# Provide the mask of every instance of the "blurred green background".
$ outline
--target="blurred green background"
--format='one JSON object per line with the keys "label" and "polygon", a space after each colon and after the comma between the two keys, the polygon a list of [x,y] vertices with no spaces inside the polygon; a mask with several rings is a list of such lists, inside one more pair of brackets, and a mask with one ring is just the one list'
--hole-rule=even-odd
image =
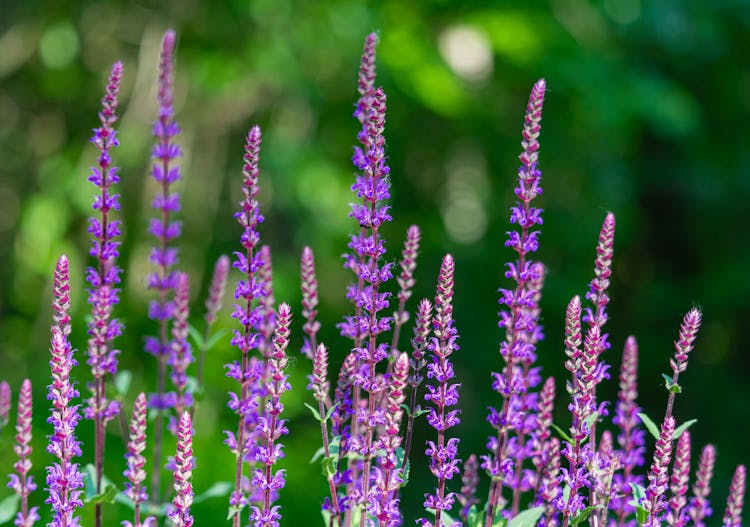
{"label": "blurred green background", "polygon": [[[50,283],[54,261],[64,251],[71,257],[74,298],[74,346],[84,350],[86,313],[82,279],[89,244],[86,229],[94,189],[86,180],[96,152],[89,142],[110,63],[121,58],[126,66],[121,99],[120,146],[113,155],[121,168],[124,229],[121,264],[125,269],[122,300],[116,311],[128,328],[117,344],[123,350],[121,364],[136,374],[126,405],[128,413],[137,390],[154,388],[154,360],[142,352],[142,336],[155,330],[145,313],[150,294],[144,284],[151,238],[145,234],[154,186],[148,176],[159,40],[167,27],[178,30],[176,104],[183,148],[181,268],[192,273],[195,324],[200,324],[208,275],[217,256],[237,249],[240,229],[231,217],[239,197],[243,137],[251,123],[263,126],[262,174],[263,240],[273,249],[276,298],[290,302],[296,313],[292,378],[296,389],[285,398],[291,433],[285,441],[288,481],[281,498],[285,525],[307,525],[326,491],[318,466],[307,463],[319,444],[317,425],[302,406],[309,363],[295,352],[301,344],[298,258],[305,243],[316,251],[324,338],[337,364],[349,349],[334,327],[349,310],[343,291],[350,278],[340,261],[354,223],[347,217],[353,171],[349,159],[358,125],[352,117],[358,62],[365,34],[379,30],[378,81],[388,93],[387,135],[393,186],[393,224],[386,228],[390,260],[397,260],[406,227],[416,221],[424,231],[414,300],[431,295],[442,253],[456,256],[456,317],[462,345],[455,359],[462,394],[461,455],[484,452],[486,406],[497,403],[488,372],[501,369],[496,300],[509,250],[503,245],[516,171],[523,111],[530,86],[542,75],[549,83],[541,139],[545,221],[539,258],[549,267],[542,306],[547,339],[538,350],[545,373],[558,376],[559,410],[565,409],[561,319],[570,296],[583,293],[592,275],[595,241],[606,210],[617,214],[617,230],[609,325],[613,347],[608,356],[615,374],[624,337],[635,333],[641,346],[641,403],[649,415],[660,416],[665,402],[660,373],[665,371],[682,314],[695,305],[702,307],[705,321],[676,406],[677,419],[700,418],[693,430],[695,459],[700,445],[712,440],[719,452],[714,490],[716,516],[720,516],[734,464],[749,461],[746,447],[750,430],[750,359],[746,334],[750,311],[750,3],[746,0],[557,0],[542,2],[236,0],[232,1],[50,2],[1,0],[0,5],[0,317],[0,375],[16,389],[27,375],[35,384],[35,470],[42,489],[48,409],[46,400]],[[225,402],[229,388],[222,365],[236,355],[225,338],[207,360],[208,394],[197,415],[195,488],[199,493],[216,480],[231,480],[232,463],[220,430],[235,426]],[[421,513],[422,496],[430,486],[420,448],[429,433],[421,425],[415,442],[413,482],[403,494],[407,525]],[[119,428],[111,426],[105,472],[120,484],[124,467]],[[224,521],[224,498],[209,500],[193,508],[199,526]],[[11,470],[11,426],[0,436],[0,471]],[[127,517],[126,512],[110,506],[104,518],[112,525]],[[92,444],[92,426],[86,421],[78,428],[84,443]],[[81,366],[75,371],[83,395],[88,375]],[[612,382],[599,391],[611,398],[617,386]],[[219,325],[233,327],[226,308]],[[565,411],[558,411],[557,422],[566,427]],[[41,505],[41,489],[31,500]]]}

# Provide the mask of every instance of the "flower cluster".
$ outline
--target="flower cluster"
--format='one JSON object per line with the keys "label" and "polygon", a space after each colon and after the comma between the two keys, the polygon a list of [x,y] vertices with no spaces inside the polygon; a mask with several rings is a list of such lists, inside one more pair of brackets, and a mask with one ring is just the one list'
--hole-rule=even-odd
{"label": "flower cluster", "polygon": [[30,458],[32,451],[31,443],[32,437],[32,386],[29,379],[25,379],[22,384],[18,399],[18,410],[14,451],[18,458],[14,466],[16,473],[11,473],[8,487],[14,490],[19,497],[21,505],[14,522],[17,527],[32,527],[39,518],[36,506],[29,508],[28,500],[29,496],[37,487],[29,473],[32,466]]}

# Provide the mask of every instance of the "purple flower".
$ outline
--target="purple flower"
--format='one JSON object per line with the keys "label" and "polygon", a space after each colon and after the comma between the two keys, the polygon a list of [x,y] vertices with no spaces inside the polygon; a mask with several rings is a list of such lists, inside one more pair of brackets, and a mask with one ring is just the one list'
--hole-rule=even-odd
{"label": "purple flower", "polygon": [[393,336],[391,348],[391,353],[394,358],[398,355],[400,329],[409,319],[409,314],[405,307],[406,303],[412,295],[412,289],[415,284],[414,273],[416,269],[416,261],[419,251],[419,246],[421,234],[418,226],[413,225],[408,228],[402,252],[402,258],[399,264],[401,271],[397,278],[397,282],[400,288],[397,297],[399,301],[398,309],[394,313],[393,317],[394,323]]}
{"label": "purple flower", "polygon": [[10,474],[9,488],[13,489],[20,498],[20,510],[16,515],[14,524],[19,527],[31,527],[39,518],[37,511],[38,507],[28,507],[28,497],[37,487],[29,473],[32,467],[30,458],[32,451],[31,443],[32,437],[32,386],[30,380],[24,379],[19,394],[14,452],[19,458],[14,465],[15,473]]}
{"label": "purple flower", "polygon": [[9,414],[11,406],[11,390],[9,385],[5,380],[0,383],[0,431],[7,423],[9,418]]}
{"label": "purple flower", "polygon": [[318,297],[318,287],[315,270],[315,264],[314,255],[312,249],[306,246],[303,250],[301,258],[301,281],[302,303],[302,313],[305,320],[303,327],[303,331],[306,336],[302,351],[307,357],[312,359],[317,347],[316,335],[320,328],[320,322],[316,320],[317,315]]}
{"label": "purple flower", "polygon": [[679,374],[685,371],[687,367],[688,354],[692,351],[697,333],[701,323],[702,317],[700,310],[696,308],[692,308],[684,317],[680,328],[678,340],[674,342],[675,350],[674,357],[670,359],[670,365],[673,371],[672,380],[668,383],[669,395],[665,417],[671,416],[675,397],[679,390]]}
{"label": "purple flower", "polygon": [[644,464],[645,440],[644,430],[640,426],[640,419],[637,415],[641,410],[636,402],[638,394],[637,387],[638,347],[635,337],[631,336],[626,340],[623,352],[619,381],[618,399],[613,420],[613,424],[617,425],[620,431],[617,436],[617,440],[620,447],[619,453],[623,471],[614,475],[614,496],[610,504],[611,510],[617,514],[618,525],[627,527],[635,525],[634,520],[626,521],[627,516],[635,511],[634,507],[630,504],[631,484],[642,485],[644,476],[633,472]]}
{"label": "purple flower", "polygon": [[678,441],[675,453],[675,458],[670,483],[671,497],[669,501],[666,518],[668,525],[679,527],[686,525],[688,520],[685,509],[687,501],[686,496],[688,489],[688,484],[690,468],[690,449],[691,445],[689,431],[684,431],[681,435]]}
{"label": "purple flower", "polygon": [[252,478],[253,485],[263,493],[263,500],[261,506],[251,506],[250,520],[258,527],[278,527],[278,521],[281,517],[278,506],[271,506],[278,492],[285,484],[284,470],[274,471],[274,465],[284,456],[282,443],[278,442],[282,435],[288,434],[285,420],[279,417],[284,408],[280,400],[283,393],[291,389],[285,369],[288,363],[286,352],[289,342],[289,329],[291,321],[291,308],[283,302],[279,307],[276,319],[278,323],[274,332],[273,345],[273,352],[268,358],[269,383],[268,388],[268,396],[263,415],[258,418],[258,426],[261,445],[257,450],[255,460],[258,465]]}
{"label": "purple flower", "polygon": [[145,467],[146,459],[143,455],[146,447],[146,427],[147,407],[146,394],[140,393],[136,399],[133,409],[129,427],[129,440],[126,453],[127,467],[123,474],[128,479],[123,494],[132,500],[134,505],[134,523],[124,522],[127,527],[135,527],[148,526],[155,522],[155,518],[147,517],[142,524],[140,512],[141,504],[148,500],[147,488],[144,484],[146,477]]}
{"label": "purple flower", "polygon": [[[426,453],[430,458],[430,470],[437,479],[437,486],[434,494],[427,494],[424,504],[425,508],[434,510],[435,515],[434,527],[440,527],[443,521],[442,511],[450,512],[456,494],[447,490],[445,485],[459,472],[457,454],[458,438],[446,438],[445,432],[460,422],[457,409],[451,409],[458,404],[458,384],[451,382],[455,375],[449,357],[458,347],[456,343],[459,334],[454,326],[452,301],[454,281],[454,263],[452,255],[445,255],[440,270],[435,303],[435,316],[433,320],[433,336],[428,347],[432,354],[432,363],[427,365],[427,377],[436,383],[427,385],[425,400],[433,404],[427,415],[427,422],[438,431],[437,443],[428,440]],[[434,525],[425,519],[420,519],[421,525]]]}
{"label": "purple flower", "polygon": [[228,274],[230,263],[229,257],[225,255],[221,255],[216,261],[209,288],[208,297],[205,304],[206,310],[205,319],[207,327],[211,325],[215,322],[218,312],[222,306],[222,301],[225,293]]}
{"label": "purple flower", "polygon": [[[544,268],[530,259],[531,253],[537,251],[539,232],[533,228],[542,224],[541,209],[534,207],[530,203],[543,191],[539,185],[541,173],[538,169],[538,155],[542,110],[546,85],[542,78],[533,86],[524,119],[521,161],[515,193],[519,201],[511,208],[510,223],[518,225],[519,231],[508,231],[505,245],[516,251],[517,259],[507,264],[505,276],[516,283],[513,289],[500,289],[501,297],[499,301],[501,306],[499,326],[505,330],[505,339],[500,345],[500,353],[505,363],[502,373],[494,373],[493,389],[502,396],[503,402],[500,411],[491,407],[488,420],[498,433],[487,442],[491,453],[482,457],[482,466],[492,477],[488,499],[487,524],[493,520],[495,508],[502,500],[502,488],[505,483],[514,487],[514,502],[518,502],[524,481],[522,463],[532,449],[531,442],[524,437],[534,424],[535,399],[526,397],[527,392],[539,383],[539,376],[532,373],[532,365],[536,359],[535,344],[542,336],[539,320],[538,304]],[[512,442],[511,435],[518,435]],[[513,512],[518,513],[517,503]]]}
{"label": "purple flower", "polygon": [[723,519],[723,527],[741,527],[742,523],[742,512],[744,499],[746,480],[746,469],[744,465],[739,465],[736,469],[731,482],[726,510]]}
{"label": "purple flower", "polygon": [[649,514],[647,522],[643,525],[647,527],[657,527],[661,525],[660,515],[666,506],[664,495],[668,487],[668,466],[671,460],[674,429],[674,418],[668,417],[662,424],[658,440],[656,444],[652,465],[648,473],[649,486],[647,488],[643,505]]}
{"label": "purple flower", "polygon": [[552,437],[546,444],[546,452],[545,457],[549,459],[548,463],[544,466],[539,485],[539,497],[538,502],[545,505],[545,511],[543,519],[540,523],[540,527],[556,527],[558,524],[558,506],[555,505],[561,500],[562,490],[559,485],[561,462],[560,440],[556,437]]}
{"label": "purple flower", "polygon": [[174,527],[192,527],[194,520],[190,511],[194,495],[191,480],[193,464],[192,437],[192,424],[189,412],[184,412],[179,419],[177,431],[177,446],[174,460],[173,485],[175,495],[172,501],[172,507],[168,515]]}
{"label": "purple flower", "polygon": [[471,507],[480,501],[476,496],[476,489],[479,483],[479,478],[478,474],[479,464],[475,454],[471,454],[468,459],[464,462],[463,468],[462,483],[461,490],[457,497],[461,507],[460,517],[465,521],[468,521],[468,514]]}
{"label": "purple flower", "polygon": [[690,499],[687,511],[688,515],[691,519],[696,527],[705,527],[704,519],[712,515],[712,510],[708,500],[711,490],[710,486],[713,475],[716,457],[716,452],[714,446],[709,444],[704,447],[701,453],[697,470],[696,481],[693,487],[693,497]]}
{"label": "purple flower", "polygon": [[48,422],[53,425],[54,432],[48,436],[48,444],[46,450],[57,459],[54,463],[46,467],[47,475],[46,480],[48,497],[44,503],[51,504],[53,515],[51,527],[79,527],[79,517],[75,516],[75,509],[83,506],[81,495],[83,484],[83,477],[79,470],[79,465],[73,460],[81,455],[80,444],[75,435],[75,429],[80,418],[77,405],[71,402],[80,395],[70,380],[71,369],[76,363],[68,336],[70,332],[69,301],[69,281],[68,258],[64,254],[58,260],[55,272],[54,295],[53,306],[54,312],[54,322],[51,329],[51,357],[50,364],[52,381],[49,386],[47,398],[51,401],[52,409]]}
{"label": "purple flower", "polygon": [[265,396],[265,389],[261,383],[266,373],[266,366],[263,360],[251,356],[251,352],[260,348],[261,341],[260,328],[264,321],[264,311],[260,301],[267,290],[260,275],[263,262],[259,244],[258,226],[263,220],[256,197],[258,193],[258,166],[262,131],[255,125],[248,134],[245,149],[243,172],[242,199],[239,212],[235,213],[235,217],[243,229],[241,237],[242,252],[235,252],[234,266],[243,276],[235,288],[235,303],[232,315],[239,323],[240,329],[234,330],[232,343],[240,352],[242,358],[227,365],[227,376],[236,380],[240,385],[240,394],[231,393],[228,405],[238,416],[237,433],[225,431],[227,438],[225,442],[236,455],[235,487],[230,497],[230,505],[233,509],[233,526],[238,527],[240,523],[239,510],[249,502],[242,488],[243,466],[246,461],[254,462],[255,458],[259,418],[259,407],[261,399]]}
{"label": "purple flower", "polygon": [[189,411],[193,404],[193,395],[188,389],[187,369],[193,361],[192,349],[188,341],[189,293],[189,279],[187,273],[177,273],[178,279],[174,300],[175,305],[173,322],[171,334],[171,352],[167,362],[171,369],[170,378],[176,390],[174,406],[177,415],[181,415],[184,411]]}
{"label": "purple flower", "polygon": [[111,149],[119,145],[114,125],[117,120],[118,95],[123,69],[122,63],[117,62],[112,67],[99,115],[101,126],[95,130],[91,141],[99,151],[97,166],[92,168],[89,179],[99,191],[94,200],[93,209],[98,212],[98,217],[91,217],[89,231],[93,237],[90,255],[96,259],[96,265],[86,269],[86,277],[90,286],[88,300],[92,308],[92,315],[88,330],[88,364],[92,371],[93,381],[89,387],[93,396],[86,402],[85,417],[95,420],[96,459],[97,475],[101,474],[101,460],[103,453],[104,425],[119,413],[119,402],[106,400],[106,375],[116,373],[118,350],[112,348],[112,341],[122,333],[122,324],[112,316],[113,308],[119,301],[119,285],[121,269],[117,265],[118,249],[120,242],[115,240],[120,234],[120,221],[112,219],[110,212],[120,210],[119,195],[112,193],[112,186],[120,182],[118,168],[112,165]]}

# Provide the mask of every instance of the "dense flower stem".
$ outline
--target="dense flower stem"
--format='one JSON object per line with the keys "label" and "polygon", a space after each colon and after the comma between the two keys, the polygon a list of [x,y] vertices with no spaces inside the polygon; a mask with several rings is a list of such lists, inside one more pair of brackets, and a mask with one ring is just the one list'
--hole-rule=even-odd
{"label": "dense flower stem", "polygon": [[127,468],[123,474],[128,480],[123,493],[133,501],[134,509],[134,521],[131,527],[139,527],[150,524],[148,520],[142,524],[141,517],[141,504],[148,500],[147,490],[144,484],[146,477],[145,467],[146,459],[143,455],[146,445],[146,432],[147,402],[145,393],[141,392],[137,397],[133,408],[131,420],[129,426],[129,441],[127,445]]}
{"label": "dense flower stem", "polygon": [[83,486],[83,476],[79,471],[79,465],[73,460],[81,455],[80,444],[75,435],[75,429],[80,417],[77,405],[71,402],[80,395],[70,380],[71,368],[77,364],[73,356],[73,349],[68,339],[70,332],[69,266],[67,256],[63,255],[58,260],[55,272],[53,307],[54,312],[52,329],[50,366],[52,379],[47,397],[51,402],[52,409],[49,421],[53,426],[55,432],[48,437],[47,451],[57,459],[52,465],[47,466],[47,488],[49,495],[45,503],[52,505],[53,518],[50,527],[79,527],[79,518],[75,516],[75,509],[83,506],[80,490]]}
{"label": "dense flower stem", "polygon": [[193,464],[192,435],[193,435],[192,424],[189,412],[183,412],[180,417],[177,428],[177,446],[174,461],[173,485],[174,495],[172,502],[172,508],[169,515],[173,527],[192,527],[194,520],[190,510],[194,495],[191,481]]}
{"label": "dense flower stem", "polygon": [[[92,393],[85,411],[86,417],[94,420],[95,437],[94,443],[95,485],[97,493],[101,492],[101,485],[105,448],[105,424],[119,413],[119,402],[106,400],[106,381],[108,375],[116,373],[118,351],[112,348],[112,340],[122,332],[122,327],[117,319],[112,318],[113,307],[119,301],[117,285],[120,281],[120,270],[116,264],[119,243],[115,239],[120,233],[120,222],[110,217],[110,212],[120,210],[119,195],[111,193],[112,186],[119,182],[118,170],[112,163],[110,151],[119,144],[114,126],[117,120],[118,95],[123,69],[122,63],[118,62],[112,66],[102,104],[102,109],[99,115],[100,127],[95,130],[91,141],[99,152],[96,167],[92,168],[89,180],[98,188],[99,194],[94,198],[93,208],[100,216],[90,218],[89,231],[92,235],[92,247],[89,254],[96,259],[96,266],[87,269],[86,277],[90,287],[88,300],[92,307],[92,319],[89,325],[88,356],[87,364],[91,367],[93,380],[90,386]],[[102,503],[97,503],[95,507],[95,526],[101,526]]]}
{"label": "dense flower stem", "polygon": [[11,406],[11,391],[10,386],[7,381],[2,381],[0,384],[0,432],[7,423],[8,423]]}
{"label": "dense flower stem", "polygon": [[151,220],[149,231],[156,239],[156,246],[152,248],[150,260],[157,268],[148,278],[148,287],[157,291],[158,298],[149,305],[149,317],[158,323],[158,335],[146,339],[145,350],[157,357],[157,392],[151,397],[150,406],[157,411],[154,430],[154,469],[152,475],[152,498],[155,503],[160,502],[164,419],[164,411],[169,405],[166,399],[167,360],[170,352],[169,327],[174,307],[171,297],[176,285],[176,275],[172,269],[177,262],[177,249],[170,245],[180,235],[181,223],[172,220],[172,214],[180,209],[179,194],[171,193],[171,184],[181,179],[180,169],[174,162],[181,154],[181,149],[173,140],[180,130],[174,116],[173,94],[174,82],[174,57],[176,36],[174,30],[167,30],[164,35],[161,46],[157,98],[159,113],[154,125],[155,146],[152,153],[153,163],[152,176],[160,187],[151,206],[158,211],[158,217]]}
{"label": "dense flower stem", "polygon": [[[176,390],[174,398],[174,409],[177,416],[185,412],[192,412],[193,400],[193,394],[188,389],[187,369],[193,361],[192,349],[188,341],[189,293],[189,279],[187,273],[177,273],[177,286],[175,291],[173,321],[171,333],[171,352],[167,363],[171,367],[170,378]],[[175,425],[171,423],[170,428]]]}
{"label": "dense flower stem", "polygon": [[400,290],[397,296],[399,303],[398,308],[393,317],[394,323],[391,347],[391,354],[394,358],[398,356],[400,332],[402,327],[409,319],[409,314],[405,307],[406,303],[412,295],[412,289],[415,283],[414,274],[416,267],[416,261],[419,251],[419,246],[421,234],[418,226],[413,225],[408,228],[402,252],[402,258],[400,262],[401,273],[397,278]]}
{"label": "dense flower stem", "polygon": [[[455,499],[455,493],[447,491],[446,485],[459,470],[456,457],[459,439],[454,437],[446,438],[446,431],[459,424],[458,409],[452,408],[458,404],[458,384],[451,382],[455,375],[449,356],[458,349],[456,342],[458,335],[454,326],[452,301],[454,284],[454,261],[452,255],[445,255],[440,270],[435,303],[435,316],[433,320],[433,336],[428,348],[432,353],[432,362],[427,367],[427,377],[435,381],[436,385],[428,384],[425,400],[433,404],[427,415],[427,421],[437,432],[437,443],[428,440],[426,453],[430,458],[430,470],[437,479],[437,486],[434,494],[427,494],[424,504],[425,508],[433,510],[435,514],[434,527],[441,527],[443,521],[442,514],[451,510]],[[419,519],[419,523],[424,526],[433,526],[427,519]]]}
{"label": "dense flower stem", "polygon": [[736,469],[731,482],[725,513],[723,517],[723,522],[722,527],[742,527],[742,511],[743,507],[746,482],[746,467],[740,464]]}
{"label": "dense flower stem", "polygon": [[674,344],[675,348],[675,355],[670,361],[670,365],[673,371],[667,406],[665,413],[665,419],[671,417],[676,394],[679,390],[679,374],[685,371],[687,367],[688,354],[692,351],[697,333],[701,323],[702,316],[699,309],[693,307],[684,317],[680,329],[678,339]]}
{"label": "dense flower stem", "polygon": [[713,475],[716,457],[716,452],[714,446],[709,444],[704,447],[701,453],[697,470],[696,481],[692,488],[693,494],[688,506],[687,513],[695,527],[705,527],[704,520],[712,514],[708,499],[711,491],[710,485]]}
{"label": "dense flower stem", "polygon": [[283,393],[291,389],[285,372],[288,362],[286,352],[289,342],[289,330],[291,322],[291,310],[288,304],[282,303],[279,307],[276,318],[277,323],[273,339],[273,352],[268,358],[269,379],[270,385],[268,389],[269,394],[264,413],[259,419],[258,425],[262,439],[263,446],[257,450],[255,461],[261,466],[255,470],[252,480],[252,485],[260,489],[263,495],[262,507],[253,506],[250,518],[256,527],[278,527],[281,517],[278,505],[272,505],[273,497],[285,485],[284,470],[273,471],[277,461],[284,456],[283,447],[278,441],[281,436],[289,433],[284,420],[279,417],[284,408],[280,400]]}
{"label": "dense flower stem", "polygon": [[240,511],[249,502],[242,489],[243,466],[251,453],[250,449],[254,444],[254,439],[250,434],[250,427],[258,418],[257,412],[259,400],[256,386],[262,374],[258,372],[259,367],[265,370],[265,365],[250,358],[251,351],[259,348],[260,338],[258,328],[262,322],[261,309],[258,302],[264,290],[258,276],[262,263],[258,252],[259,236],[256,228],[263,220],[257,199],[259,154],[261,143],[261,129],[255,125],[249,132],[246,140],[243,170],[242,200],[240,204],[240,211],[234,215],[242,227],[241,244],[245,252],[236,252],[234,265],[243,275],[243,279],[238,282],[235,291],[236,302],[232,316],[239,321],[241,329],[235,330],[232,344],[238,348],[241,354],[240,361],[229,363],[227,375],[240,383],[240,395],[232,393],[228,405],[238,416],[237,433],[227,432],[226,442],[236,457],[234,487],[229,500],[234,527],[239,527],[241,522]]}
{"label": "dense flower stem", "polygon": [[664,495],[668,486],[668,466],[671,460],[673,439],[675,426],[674,418],[668,417],[662,424],[659,437],[656,445],[652,464],[648,474],[649,485],[646,490],[644,506],[648,512],[648,518],[644,526],[649,527],[659,527],[661,523],[660,515],[666,506]]}
{"label": "dense flower stem", "polygon": [[417,402],[418,387],[424,381],[421,372],[427,363],[425,356],[432,325],[432,303],[427,299],[423,299],[418,306],[416,321],[413,331],[412,346],[412,354],[410,360],[410,374],[408,382],[411,387],[407,426],[404,444],[404,456],[401,469],[404,470],[409,459],[412,442],[414,424],[417,412],[421,409]]}
{"label": "dense flower stem", "polygon": [[471,454],[468,459],[464,462],[463,469],[461,492],[457,497],[461,507],[460,516],[464,521],[468,521],[468,514],[471,507],[479,501],[476,495],[476,490],[479,483],[478,468],[479,470],[479,463],[475,454]]}
{"label": "dense flower stem", "polygon": [[670,483],[671,497],[668,504],[667,515],[667,524],[674,527],[683,527],[687,522],[687,517],[684,510],[687,502],[686,496],[688,489],[688,485],[690,466],[690,450],[691,446],[690,435],[689,431],[684,431],[681,435],[678,441],[675,453],[675,458]]}
{"label": "dense flower stem", "polygon": [[300,262],[301,276],[302,314],[305,321],[303,325],[303,331],[307,338],[304,344],[302,352],[310,358],[313,359],[318,347],[316,337],[321,325],[317,318],[318,294],[318,287],[315,269],[315,261],[313,252],[311,248],[306,246],[303,250]]}
{"label": "dense flower stem", "polygon": [[533,352],[533,346],[528,345],[522,333],[534,333],[536,324],[528,302],[528,284],[533,278],[533,263],[528,258],[529,253],[536,251],[538,244],[538,232],[530,229],[542,223],[541,210],[530,206],[531,201],[542,191],[539,185],[541,174],[537,168],[542,109],[546,84],[542,78],[533,87],[526,110],[522,141],[523,151],[520,156],[521,166],[518,174],[519,184],[515,192],[520,201],[512,210],[511,222],[519,224],[520,232],[510,231],[506,243],[516,251],[518,256],[516,262],[508,264],[506,275],[517,283],[513,290],[502,290],[501,303],[508,308],[502,312],[500,326],[506,328],[506,340],[500,345],[500,353],[506,363],[502,373],[496,375],[495,390],[501,394],[503,402],[499,415],[489,417],[497,429],[490,455],[484,457],[483,467],[489,472],[492,478],[488,495],[485,527],[491,527],[497,505],[501,501],[506,450],[512,426],[509,421],[512,400],[520,391],[524,382],[518,382],[514,379],[525,356]]}
{"label": "dense flower stem", "polygon": [[14,465],[15,473],[11,474],[8,487],[14,490],[20,499],[20,508],[13,523],[19,527],[32,527],[39,518],[36,507],[29,508],[28,497],[36,488],[33,478],[29,473],[32,467],[30,457],[32,453],[31,441],[32,437],[32,386],[29,379],[24,379],[19,394],[14,453],[19,457]]}

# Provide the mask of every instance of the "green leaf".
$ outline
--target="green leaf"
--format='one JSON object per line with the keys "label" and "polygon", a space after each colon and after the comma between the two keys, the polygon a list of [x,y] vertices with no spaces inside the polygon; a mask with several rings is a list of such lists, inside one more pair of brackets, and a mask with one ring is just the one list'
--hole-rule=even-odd
{"label": "green leaf", "polygon": [[692,419],[688,421],[687,421],[675,429],[673,437],[674,440],[677,440],[682,434],[685,431],[698,421],[696,420],[698,419]]}
{"label": "green leaf", "polygon": [[199,330],[192,324],[188,324],[188,330],[189,336],[195,346],[197,350],[203,349],[204,344],[203,337],[203,333]]}
{"label": "green leaf", "polygon": [[307,403],[303,403],[312,413],[316,420],[320,422],[322,419],[320,415],[319,411],[309,404]]}
{"label": "green leaf", "polygon": [[322,509],[321,508],[321,513],[323,518],[324,526],[325,527],[329,527],[330,523],[331,514],[328,510]]}
{"label": "green leaf", "polygon": [[659,429],[657,425],[643,412],[636,413],[648,430],[657,441],[659,437]]}
{"label": "green leaf", "polygon": [[119,396],[124,397],[127,393],[131,384],[132,378],[132,373],[128,370],[122,370],[117,373],[114,379],[114,384],[116,391]]}
{"label": "green leaf", "polygon": [[204,344],[205,351],[209,351],[213,349],[218,342],[228,333],[226,329],[220,329],[211,335],[208,339]]}
{"label": "green leaf", "polygon": [[231,520],[236,515],[240,514],[244,507],[243,505],[233,505],[229,507],[228,511],[227,520]]}
{"label": "green leaf", "polygon": [[337,472],[338,456],[336,455],[332,455],[327,457],[326,457],[321,461],[322,473],[326,479],[333,476]]}
{"label": "green leaf", "polygon": [[101,504],[99,503],[108,504],[114,503],[116,496],[118,492],[117,488],[112,484],[106,484],[103,491],[99,493],[92,496],[88,496],[84,499],[84,503]]}
{"label": "green leaf", "polygon": [[511,520],[508,527],[534,527],[544,512],[546,507],[541,506],[539,507],[535,507],[521,512],[513,518]]}
{"label": "green leaf", "polygon": [[645,489],[643,486],[632,483],[630,483],[632,491],[632,498],[629,503],[631,505],[636,508],[636,519],[639,525],[644,524],[648,519],[649,513],[642,504],[645,498]]}
{"label": "green leaf", "polygon": [[335,410],[338,405],[339,407],[340,402],[331,406],[331,407],[326,413],[325,420],[328,421],[331,417]]}
{"label": "green leaf", "polygon": [[595,411],[584,419],[583,423],[589,429],[592,425],[597,419],[599,415],[597,411]]}
{"label": "green leaf", "polygon": [[0,501],[0,524],[7,523],[15,517],[19,509],[20,501],[20,496],[14,493]]}
{"label": "green leaf", "polygon": [[232,491],[234,487],[232,483],[225,481],[217,482],[212,485],[206,490],[200,494],[195,496],[193,500],[194,503],[199,503],[210,498],[227,496]]}
{"label": "green leaf", "polygon": [[665,388],[670,389],[673,384],[673,377],[669,375],[662,373],[662,376],[665,382]]}
{"label": "green leaf", "polygon": [[324,447],[320,446],[313,455],[309,463],[311,464],[314,463],[323,456],[324,456],[325,452]]}
{"label": "green leaf", "polygon": [[571,444],[573,443],[573,441],[571,437],[561,428],[553,423],[551,425],[555,431],[559,434],[561,438]]}
{"label": "green leaf", "polygon": [[577,515],[571,520],[571,525],[575,526],[586,520],[590,515],[593,510],[603,508],[600,506],[589,506],[584,509]]}
{"label": "green leaf", "polygon": [[479,512],[476,505],[472,505],[469,510],[467,516],[467,527],[482,527],[484,520],[483,514]]}
{"label": "green leaf", "polygon": [[649,513],[644,506],[640,505],[636,505],[636,519],[639,525],[643,525],[647,522],[649,517]]}

